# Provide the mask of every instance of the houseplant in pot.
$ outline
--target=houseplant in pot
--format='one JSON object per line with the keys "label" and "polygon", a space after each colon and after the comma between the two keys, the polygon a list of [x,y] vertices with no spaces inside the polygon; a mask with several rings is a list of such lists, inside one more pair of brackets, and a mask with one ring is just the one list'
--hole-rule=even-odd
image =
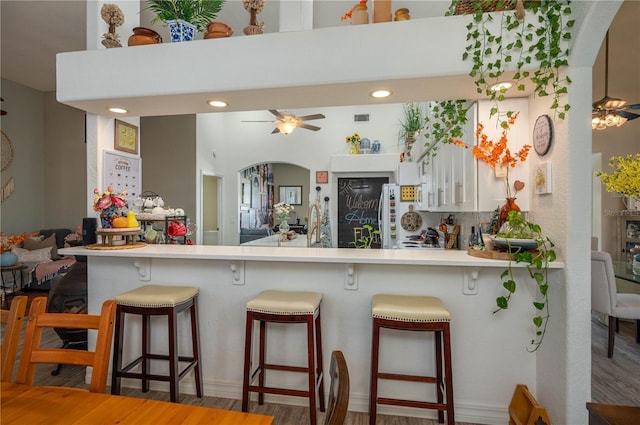
{"label": "houseplant in pot", "polygon": [[404,113],[403,118],[400,122],[401,129],[400,127],[399,137],[405,141],[405,148],[408,152],[424,127],[425,112],[423,106],[418,103],[408,103],[404,105],[403,112]]}
{"label": "houseplant in pot", "polygon": [[165,22],[169,27],[172,41],[186,41],[193,40],[196,31],[203,31],[209,23],[215,19],[218,12],[220,12],[225,0],[148,0],[149,5],[148,9],[152,10],[157,16],[151,21],[154,23],[161,21]]}

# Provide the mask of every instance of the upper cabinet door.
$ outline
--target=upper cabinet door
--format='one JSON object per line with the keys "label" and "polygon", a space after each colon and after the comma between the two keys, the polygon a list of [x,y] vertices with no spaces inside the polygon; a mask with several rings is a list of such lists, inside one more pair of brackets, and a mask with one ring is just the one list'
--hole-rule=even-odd
{"label": "upper cabinet door", "polygon": [[464,134],[462,140],[469,148],[467,149],[453,145],[449,145],[451,153],[451,173],[452,177],[451,182],[451,195],[453,211],[475,211],[477,206],[477,186],[476,182],[477,168],[476,169],[477,161],[473,155],[472,149],[476,142],[475,135],[475,131],[477,123],[477,104],[473,104],[467,113],[467,123],[464,129]]}
{"label": "upper cabinet door", "polygon": [[[484,161],[477,161],[477,169],[478,211],[493,211],[498,207],[504,205],[506,197],[505,181],[504,177],[496,177],[495,169],[490,167]],[[518,151],[526,144],[530,144],[530,124],[528,108],[528,98],[516,98],[502,101],[499,106],[503,110],[520,111],[519,116],[515,124],[507,131],[508,147],[513,154]],[[533,186],[529,177],[530,173],[531,154],[526,161],[517,163],[516,167],[508,169],[512,196],[515,192],[513,185],[517,179],[525,183],[524,189],[515,194],[517,204],[522,211],[528,211],[530,207],[530,198]],[[502,129],[498,127],[496,117],[489,117],[493,103],[489,101],[478,101],[478,122],[484,124],[484,132],[488,135],[489,139],[498,142],[502,135]]]}

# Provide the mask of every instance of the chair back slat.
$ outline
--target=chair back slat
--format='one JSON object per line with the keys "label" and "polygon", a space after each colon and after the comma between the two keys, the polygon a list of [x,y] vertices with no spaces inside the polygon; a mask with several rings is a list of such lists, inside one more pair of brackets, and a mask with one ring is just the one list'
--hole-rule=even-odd
{"label": "chair back slat", "polygon": [[[47,363],[55,363],[91,366],[93,370],[89,391],[105,393],[111,348],[116,304],[114,300],[108,300],[103,303],[100,316],[93,315],[56,313],[46,313],[47,298],[40,297],[33,300],[29,313],[21,357],[16,382],[31,385],[33,384],[36,364]],[[40,348],[41,337],[43,328],[64,328],[97,330],[97,338],[95,351],[88,351],[48,348]]]}
{"label": "chair back slat", "polygon": [[342,352],[337,350],[332,352],[330,368],[330,375],[331,381],[329,395],[329,399],[324,424],[327,425],[343,425],[345,421],[348,409],[350,387],[349,374],[347,364],[344,356]]}
{"label": "chair back slat", "polygon": [[16,359],[20,336],[24,320],[24,315],[26,310],[27,300],[27,296],[15,296],[12,300],[9,310],[0,309],[0,322],[5,325],[5,332],[2,340],[1,355],[1,362],[0,379],[4,382],[11,382]]}

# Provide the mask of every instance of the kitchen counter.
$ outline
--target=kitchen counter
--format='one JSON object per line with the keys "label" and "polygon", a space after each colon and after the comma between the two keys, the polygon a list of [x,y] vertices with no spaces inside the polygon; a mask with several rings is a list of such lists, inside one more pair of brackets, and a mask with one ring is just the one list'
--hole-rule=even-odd
{"label": "kitchen counter", "polygon": [[[369,364],[371,341],[371,297],[378,293],[437,296],[442,299],[452,315],[452,348],[456,417],[463,422],[492,424],[508,422],[507,408],[516,384],[525,382],[534,394],[536,390],[537,353],[531,354],[525,348],[535,332],[530,320],[534,313],[531,303],[536,284],[529,279],[527,270],[519,266],[514,272],[519,285],[510,302],[510,310],[494,314],[495,298],[504,292],[499,277],[507,262],[477,258],[455,250],[388,250],[330,249],[293,247],[284,249],[256,246],[147,245],[141,248],[117,250],[88,250],[83,247],[61,249],[62,255],[86,255],[88,259],[88,284],[89,312],[98,313],[103,300],[148,283],[198,287],[204,393],[237,400],[241,397],[246,301],[265,289],[316,291],[322,293],[322,326],[325,372],[327,376],[331,350],[343,350],[349,364],[351,383],[350,410],[366,412],[368,408]],[[382,336],[388,340],[381,353],[381,368],[412,372],[431,367],[433,351],[420,336],[409,333]],[[267,355],[272,360],[302,365],[306,363],[305,350],[300,349],[305,327],[275,327],[270,327]],[[428,394],[414,384],[386,382],[380,386],[380,396],[414,397],[417,392]],[[125,357],[135,357],[140,335],[139,323],[133,321],[125,336]],[[406,416],[434,417],[434,412],[382,405],[379,413]],[[564,263],[554,262],[548,272],[552,293],[564,282]],[[166,328],[152,326],[152,351],[165,352]],[[272,374],[273,383],[303,389],[305,383],[290,374]],[[305,402],[293,397],[267,395],[266,400],[289,404],[299,404]],[[181,392],[194,393],[193,378],[189,374],[181,383]],[[564,326],[565,316],[559,310],[550,320],[549,327]],[[168,391],[166,383],[152,382],[152,389]],[[178,324],[186,329],[188,318],[186,314]],[[123,385],[140,385],[126,380]]]}
{"label": "kitchen counter", "polygon": [[[149,244],[140,248],[117,250],[89,250],[83,247],[66,248],[59,251],[65,255],[84,255],[94,257],[155,258],[188,259],[231,260],[267,261],[272,262],[284,261],[298,263],[378,264],[399,265],[424,265],[503,268],[508,265],[508,261],[487,259],[469,256],[466,251],[457,250],[365,249],[325,248],[306,248],[306,238],[300,236],[285,244],[297,241],[304,241],[304,246],[294,246],[286,250],[272,250],[271,237],[261,239],[270,239],[264,246],[254,246],[259,244],[246,243],[240,246],[175,245],[167,244]],[[550,264],[551,269],[564,269],[564,262],[556,261]],[[514,263],[513,267],[525,267]]]}
{"label": "kitchen counter", "polygon": [[297,236],[293,239],[285,241],[279,241],[280,236],[278,233],[273,235],[257,239],[241,244],[241,246],[285,247],[300,247],[307,248],[307,235],[297,234]]}

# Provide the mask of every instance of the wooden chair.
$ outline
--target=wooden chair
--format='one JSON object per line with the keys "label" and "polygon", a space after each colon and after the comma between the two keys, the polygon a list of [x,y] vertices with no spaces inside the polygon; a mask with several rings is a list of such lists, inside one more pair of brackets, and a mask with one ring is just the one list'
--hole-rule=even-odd
{"label": "wooden chair", "polygon": [[27,296],[14,296],[9,310],[0,309],[0,318],[1,323],[6,325],[4,336],[2,340],[1,356],[1,364],[0,379],[4,382],[10,382],[12,378],[23,321],[27,303]]}
{"label": "wooden chair", "polygon": [[619,318],[634,320],[636,328],[636,342],[640,342],[640,295],[629,293],[617,293],[616,279],[611,256],[606,252],[591,251],[591,306],[592,310],[605,314],[608,318],[608,348],[607,352],[608,358],[613,358],[615,332],[618,332],[617,323]]}
{"label": "wooden chair", "polygon": [[[89,366],[93,368],[89,391],[103,393],[105,392],[110,357],[116,305],[114,300],[108,300],[103,303],[100,315],[60,313],[46,313],[47,297],[38,297],[33,300],[30,308],[16,383],[33,385],[36,364],[54,364],[58,363]],[[61,328],[97,330],[97,338],[95,351],[55,348],[40,348],[40,342],[43,328]]]}
{"label": "wooden chair", "polygon": [[350,387],[349,374],[346,361],[341,351],[332,351],[330,367],[330,380],[331,378],[328,404],[325,418],[324,425],[343,425],[345,421],[348,409]]}

